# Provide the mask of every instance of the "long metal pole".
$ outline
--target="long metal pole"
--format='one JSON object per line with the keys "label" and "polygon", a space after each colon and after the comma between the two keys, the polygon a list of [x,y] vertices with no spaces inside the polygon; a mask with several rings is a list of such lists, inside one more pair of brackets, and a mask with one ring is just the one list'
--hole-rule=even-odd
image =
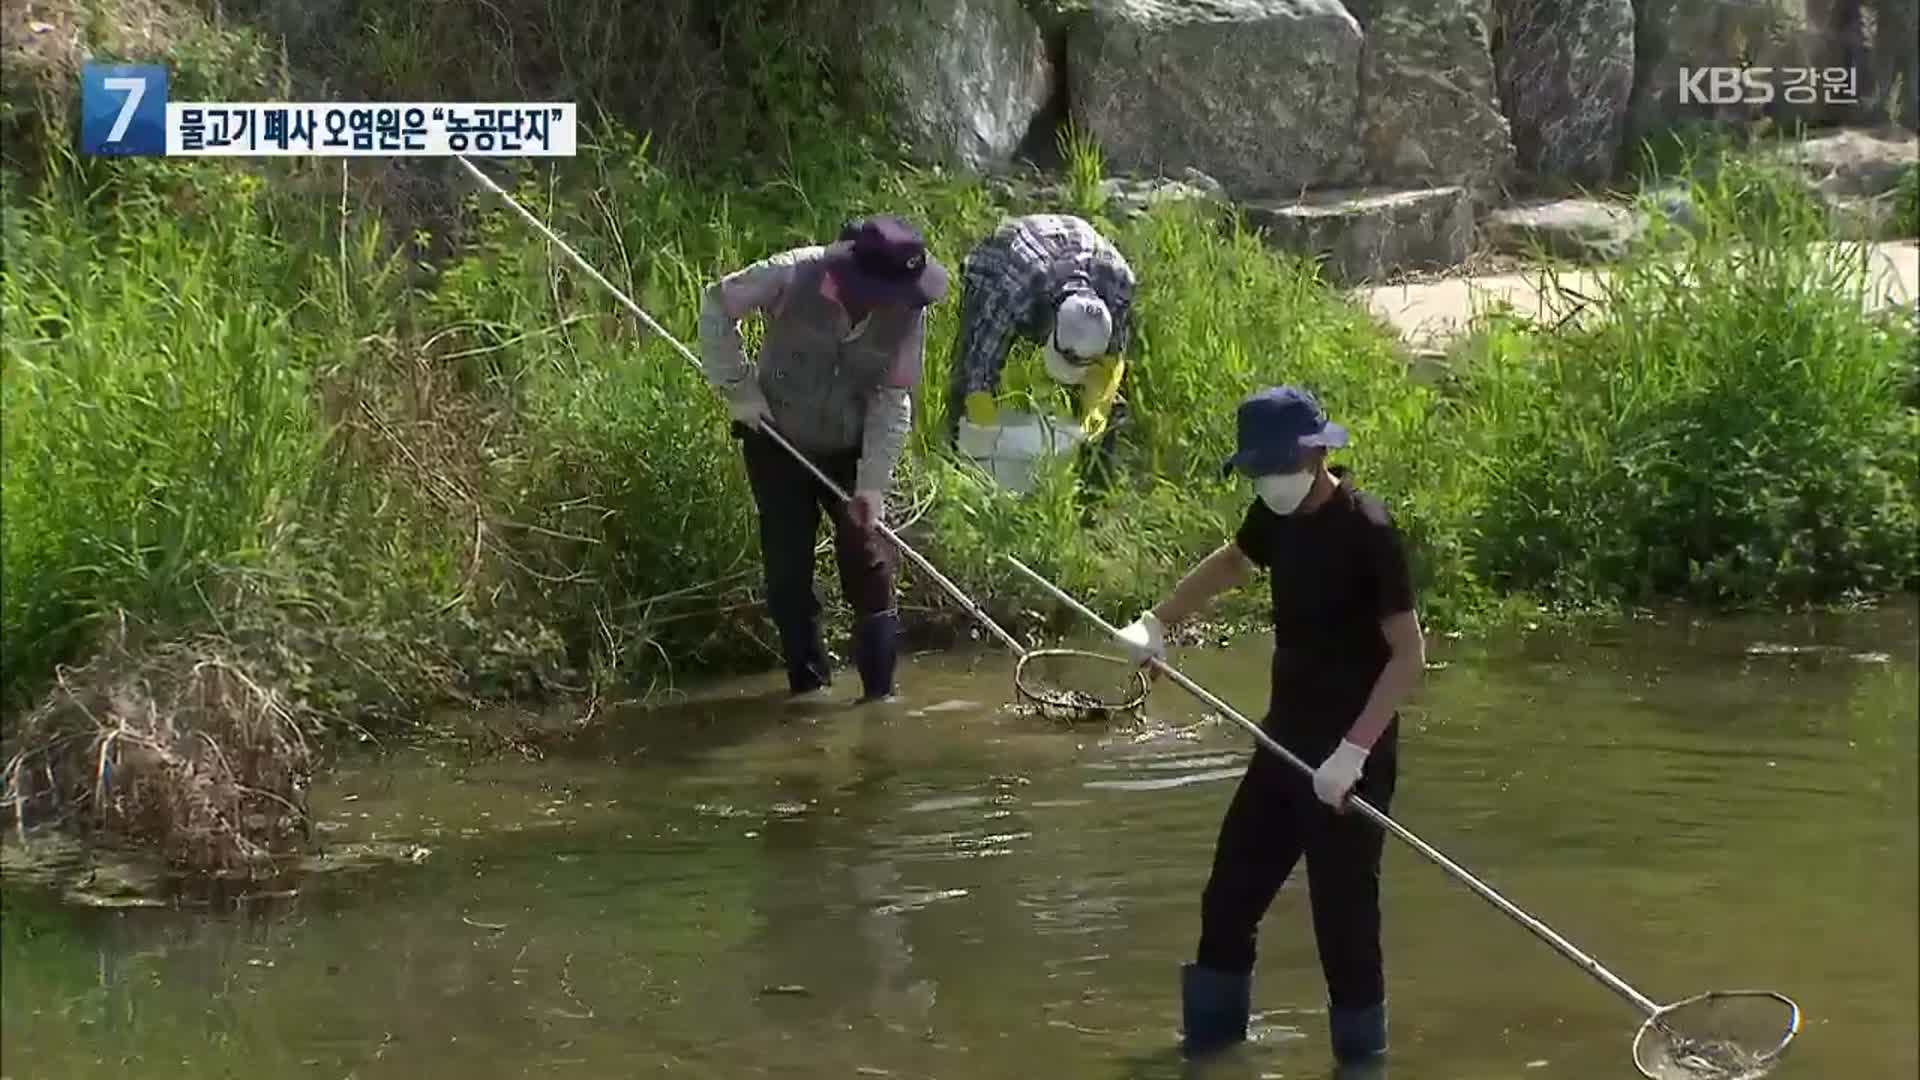
{"label": "long metal pole", "polygon": [[[607,289],[631,312],[671,346],[699,372],[702,366],[696,355],[659,324],[622,291],[600,273],[576,251],[464,156],[452,155],[483,185],[499,196],[531,226],[564,252],[581,269]],[[952,581],[883,522],[875,521],[875,528],[903,554],[949,594],[957,603],[1019,657],[1028,651]],[[797,461],[840,501],[850,502],[848,495],[768,423],[760,429]]]}
{"label": "long metal pole", "polygon": [[[1542,922],[1510,901],[1422,839],[1358,796],[1351,796],[1347,804],[1417,850],[1643,1012],[1653,1017],[1661,1007]],[[1150,659],[1152,666],[1247,731],[1261,745],[1309,776],[1315,771],[1242,714],[1158,657]],[[1001,557],[1059,600],[1118,640],[1120,631],[1064,591],[1010,555]]]}

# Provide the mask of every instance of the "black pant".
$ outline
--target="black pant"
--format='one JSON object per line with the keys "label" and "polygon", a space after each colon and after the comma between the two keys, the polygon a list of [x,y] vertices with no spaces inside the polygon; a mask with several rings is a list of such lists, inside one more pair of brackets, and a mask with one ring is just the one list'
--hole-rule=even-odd
{"label": "black pant", "polygon": [[[1355,810],[1340,814],[1316,798],[1310,778],[1262,747],[1257,749],[1236,791],[1220,829],[1211,873],[1203,894],[1201,934],[1196,959],[1201,965],[1230,973],[1248,974],[1255,964],[1257,927],[1278,891],[1302,855],[1306,857],[1314,931],[1332,1008],[1364,1008],[1384,1002],[1385,988],[1380,940],[1379,875],[1385,832]],[[1397,773],[1397,720],[1370,754],[1355,794],[1387,813]],[[1309,766],[1317,766],[1322,758],[1295,751]]]}
{"label": "black pant", "polygon": [[[741,439],[749,483],[756,503],[769,614],[779,634],[791,690],[806,691],[828,685],[831,675],[819,629],[820,605],[814,587],[815,550],[821,510],[824,503],[832,519],[842,595],[860,617],[890,612],[894,609],[893,550],[877,529],[855,527],[844,505],[787,452],[763,433],[736,426],[734,435]],[[850,495],[854,489],[860,452],[856,449],[810,458],[821,471]]]}

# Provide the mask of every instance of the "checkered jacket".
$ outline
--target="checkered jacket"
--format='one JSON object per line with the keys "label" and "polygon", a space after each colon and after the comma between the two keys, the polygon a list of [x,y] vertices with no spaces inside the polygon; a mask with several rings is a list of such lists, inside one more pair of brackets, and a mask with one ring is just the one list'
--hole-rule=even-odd
{"label": "checkered jacket", "polygon": [[1117,248],[1080,217],[1057,214],[1037,214],[1005,219],[992,234],[969,254],[964,263],[962,324],[953,360],[951,382],[955,407],[969,392],[997,392],[1005,359],[1016,334],[1038,344],[1050,338],[1056,307],[1070,293],[1091,290],[1108,306],[1114,320],[1109,355],[1121,355],[1131,339],[1131,304],[1137,281],[1133,271]]}

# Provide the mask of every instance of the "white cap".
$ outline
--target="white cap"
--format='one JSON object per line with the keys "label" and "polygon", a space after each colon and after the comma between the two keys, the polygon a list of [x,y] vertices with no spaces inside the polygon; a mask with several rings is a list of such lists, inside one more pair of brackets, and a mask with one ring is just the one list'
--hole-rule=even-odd
{"label": "white cap", "polygon": [[1075,293],[1064,300],[1057,309],[1054,338],[1059,348],[1086,361],[1104,354],[1109,346],[1112,330],[1112,317],[1105,303],[1096,296],[1084,293]]}

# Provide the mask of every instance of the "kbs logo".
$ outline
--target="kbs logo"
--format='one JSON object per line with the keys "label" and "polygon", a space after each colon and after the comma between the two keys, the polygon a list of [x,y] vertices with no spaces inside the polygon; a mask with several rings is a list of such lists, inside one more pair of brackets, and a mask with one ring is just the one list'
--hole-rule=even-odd
{"label": "kbs logo", "polygon": [[1744,68],[1730,67],[1682,68],[1680,72],[1680,104],[1732,105],[1737,104],[1767,104],[1775,99],[1775,90],[1771,76],[1774,69],[1766,67]]}
{"label": "kbs logo", "polygon": [[1818,101],[1833,105],[1858,103],[1857,74],[1853,68],[1681,67],[1680,72],[1680,103],[1684,105],[1766,105],[1779,99],[1793,105],[1808,105]]}

